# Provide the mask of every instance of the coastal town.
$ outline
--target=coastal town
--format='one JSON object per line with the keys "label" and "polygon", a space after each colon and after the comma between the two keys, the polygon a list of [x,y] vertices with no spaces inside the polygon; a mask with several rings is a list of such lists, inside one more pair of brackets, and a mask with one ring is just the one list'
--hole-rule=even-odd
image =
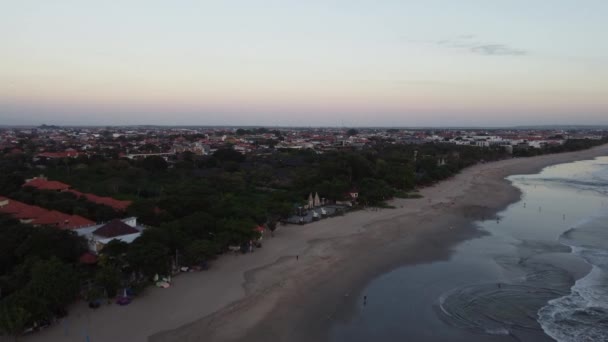
{"label": "coastal town", "polygon": [[[277,244],[270,239],[290,225],[311,232],[306,224],[352,214],[348,212],[396,208],[387,202],[397,198],[405,201],[420,198],[420,190],[456,175],[463,169],[486,162],[585,149],[606,143],[608,131],[594,128],[578,129],[504,129],[496,130],[462,129],[295,128],[231,127],[222,128],[138,127],[63,127],[42,125],[38,127],[5,127],[0,129],[0,214],[2,240],[12,245],[4,250],[14,250],[2,258],[3,270],[0,321],[5,332],[16,336],[35,332],[64,321],[71,308],[86,305],[90,311],[109,304],[127,306],[151,287],[171,290],[174,276],[220,267],[222,255],[258,253],[267,242]],[[31,277],[18,277],[20,269],[30,269]],[[41,290],[49,301],[36,301]],[[49,247],[37,249],[40,243]],[[272,249],[263,249],[266,256]]]}
{"label": "coastal town", "polygon": [[171,161],[178,153],[189,152],[201,156],[210,155],[219,149],[230,148],[243,154],[264,154],[283,149],[302,150],[312,150],[318,153],[341,150],[362,149],[373,145],[378,142],[389,142],[393,144],[413,144],[436,143],[483,147],[502,146],[509,151],[520,149],[538,149],[548,146],[561,145],[568,139],[590,139],[599,140],[608,133],[608,129],[590,127],[586,128],[565,128],[553,129],[535,128],[489,129],[408,129],[385,128],[274,128],[198,127],[152,127],[142,126],[120,127],[64,127],[41,125],[43,126],[25,128],[9,127],[0,128],[0,151],[4,154],[18,154],[28,150],[35,153],[35,160],[48,159],[73,158],[101,153],[112,157],[134,159],[157,155]]}
{"label": "coastal town", "polygon": [[[22,174],[32,176],[21,180],[22,188],[31,190],[68,193],[77,199],[105,208],[115,215],[80,215],[52,210],[5,197],[0,197],[0,212],[10,215],[23,223],[38,226],[50,226],[77,231],[86,227],[99,226],[99,220],[125,219],[129,208],[134,201],[133,196],[118,195],[121,199],[81,191],[59,180],[49,179],[44,174],[48,167],[55,168],[63,164],[83,169],[91,159],[138,161],[162,158],[167,169],[183,167],[185,159],[193,163],[208,160],[218,152],[231,151],[243,156],[241,163],[247,158],[261,158],[292,153],[309,152],[320,155],[331,153],[347,153],[351,151],[369,151],[378,146],[409,146],[414,151],[410,157],[415,163],[419,152],[415,146],[456,146],[498,150],[506,156],[529,156],[553,148],[559,148],[569,141],[600,141],[608,137],[608,129],[594,128],[450,129],[315,128],[213,127],[66,127],[42,125],[37,127],[0,127],[0,155],[7,159],[20,159],[28,170]],[[344,188],[344,197],[322,191],[321,199],[318,191],[305,194],[282,219],[286,223],[307,223],[325,216],[341,213],[358,203],[358,188],[351,182],[349,189]],[[448,154],[443,153],[432,157],[437,166],[447,165]],[[296,165],[302,160],[292,158],[284,162]],[[141,228],[137,231],[127,230],[127,235],[141,232]],[[163,211],[155,205],[155,215]],[[306,210],[310,208],[322,208],[318,212]],[[415,171],[417,179],[425,172]],[[97,246],[91,250],[96,253],[101,249]]]}

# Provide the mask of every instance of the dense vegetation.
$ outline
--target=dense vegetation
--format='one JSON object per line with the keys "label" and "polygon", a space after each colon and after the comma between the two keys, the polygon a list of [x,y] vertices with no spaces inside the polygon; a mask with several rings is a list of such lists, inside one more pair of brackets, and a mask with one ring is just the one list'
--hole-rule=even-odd
{"label": "dense vegetation", "polygon": [[52,228],[28,226],[4,216],[0,216],[0,286],[2,297],[0,304],[0,328],[6,333],[13,335],[21,333],[25,328],[30,327],[35,323],[49,321],[54,317],[65,315],[67,305],[75,299],[80,287],[79,277],[81,273],[77,264],[79,256],[86,251],[86,242],[71,231],[63,231]]}
{"label": "dense vegetation", "polygon": [[[132,244],[113,242],[106,246],[96,267],[78,265],[78,258],[86,249],[85,241],[70,232],[24,225],[5,217],[0,217],[0,269],[1,279],[0,326],[5,332],[16,333],[33,324],[63,314],[67,305],[76,298],[83,285],[88,283],[86,297],[114,296],[122,287],[143,287],[156,274],[167,274],[177,256],[181,265],[198,265],[227,250],[228,245],[239,245],[255,238],[258,233],[252,228],[265,224],[273,231],[279,222],[292,214],[295,207],[303,204],[309,193],[314,192],[331,201],[347,199],[349,190],[358,189],[360,205],[377,205],[394,196],[406,194],[416,188],[450,177],[464,168],[479,162],[509,157],[502,147],[482,148],[444,144],[397,145],[377,140],[372,147],[318,154],[313,151],[277,151],[271,154],[245,156],[231,149],[218,150],[212,156],[200,157],[186,151],[168,162],[161,157],[151,157],[141,160],[118,159],[100,155],[70,159],[32,162],[31,155],[6,155],[0,159],[0,194],[22,201],[101,221],[120,216],[133,215],[150,227]],[[106,207],[92,204],[69,194],[45,192],[21,188],[24,179],[40,173],[40,167],[50,179],[66,182],[81,191],[135,201],[126,213],[117,213]],[[570,140],[565,145],[542,150],[516,149],[513,154],[518,156],[583,149],[606,141]]]}
{"label": "dense vegetation", "polygon": [[560,145],[554,145],[548,146],[542,149],[524,148],[514,149],[513,154],[515,156],[521,157],[525,157],[545,154],[550,153],[556,153],[577,151],[586,149],[608,142],[608,139],[605,138],[601,140],[577,139],[572,139],[566,140],[564,144]]}

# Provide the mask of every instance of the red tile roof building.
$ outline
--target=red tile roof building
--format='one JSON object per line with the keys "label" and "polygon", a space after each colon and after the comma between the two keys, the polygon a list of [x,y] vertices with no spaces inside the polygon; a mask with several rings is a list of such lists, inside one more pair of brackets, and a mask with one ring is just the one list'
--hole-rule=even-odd
{"label": "red tile roof building", "polygon": [[46,152],[40,153],[35,156],[39,157],[52,159],[63,158],[74,158],[78,156],[80,154],[76,151],[72,150],[67,150],[63,152]]}
{"label": "red tile roof building", "polygon": [[23,186],[32,187],[41,190],[46,190],[63,191],[67,190],[71,187],[64,183],[56,181],[50,181],[45,178],[41,177],[39,178],[35,178],[28,181]]}
{"label": "red tile roof building", "polygon": [[0,196],[0,213],[6,214],[25,223],[29,223],[33,225],[46,226],[52,226],[61,229],[74,229],[92,225],[96,223],[95,222],[78,215],[71,215],[60,212],[59,211],[49,210],[36,206],[27,204],[4,197]]}
{"label": "red tile roof building", "polygon": [[78,197],[83,196],[89,201],[95,203],[108,206],[118,211],[124,211],[131,205],[132,201],[128,201],[118,200],[110,197],[106,197],[98,196],[93,194],[85,193],[81,193],[75,190],[68,190],[73,193]]}
{"label": "red tile roof building", "polygon": [[27,181],[23,186],[26,187],[32,187],[40,190],[63,191],[67,191],[72,193],[78,197],[85,197],[89,201],[97,204],[109,206],[110,207],[117,211],[125,211],[132,202],[132,201],[117,200],[113,198],[109,197],[98,196],[94,194],[84,193],[71,189],[71,185],[56,181],[50,181],[44,177],[40,176]]}

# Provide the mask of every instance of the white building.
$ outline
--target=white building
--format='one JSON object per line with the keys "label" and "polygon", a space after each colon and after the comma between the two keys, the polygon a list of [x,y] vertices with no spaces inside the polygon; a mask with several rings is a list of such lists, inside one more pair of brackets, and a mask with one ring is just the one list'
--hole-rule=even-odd
{"label": "white building", "polygon": [[74,230],[77,234],[86,238],[88,242],[89,250],[94,253],[99,253],[106,244],[113,240],[119,240],[126,243],[130,243],[140,236],[145,227],[137,224],[137,217],[130,217],[123,219],[115,219],[106,223],[98,224]]}

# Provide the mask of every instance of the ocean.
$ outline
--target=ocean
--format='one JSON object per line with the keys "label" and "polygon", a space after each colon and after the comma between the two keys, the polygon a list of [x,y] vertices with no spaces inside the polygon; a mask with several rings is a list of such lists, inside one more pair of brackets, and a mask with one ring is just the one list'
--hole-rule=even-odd
{"label": "ocean", "polygon": [[522,198],[491,219],[476,223],[483,234],[479,237],[462,243],[455,247],[449,260],[398,268],[374,279],[363,289],[356,311],[335,324],[330,333],[331,341],[510,341],[608,341],[608,156],[595,159],[551,166],[534,175],[518,175],[509,177],[510,181],[522,191]]}

